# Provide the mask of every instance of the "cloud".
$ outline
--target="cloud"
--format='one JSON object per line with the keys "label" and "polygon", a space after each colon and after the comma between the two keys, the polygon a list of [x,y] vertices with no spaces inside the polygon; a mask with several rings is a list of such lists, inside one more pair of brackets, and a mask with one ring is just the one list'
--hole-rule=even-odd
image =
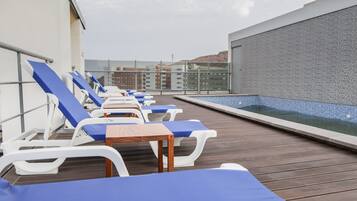
{"label": "cloud", "polygon": [[245,17],[249,16],[251,12],[251,9],[254,8],[255,4],[256,3],[252,0],[238,0],[233,6],[233,10],[235,10],[240,16]]}
{"label": "cloud", "polygon": [[171,53],[174,53],[176,58],[181,59],[188,59],[207,54],[213,54],[227,48],[227,34],[234,31],[283,14],[300,7],[306,2],[310,2],[313,0],[77,0],[85,18],[87,23],[87,29],[83,35],[83,42],[85,54],[87,58],[118,59],[131,59],[152,60],[171,59]]}

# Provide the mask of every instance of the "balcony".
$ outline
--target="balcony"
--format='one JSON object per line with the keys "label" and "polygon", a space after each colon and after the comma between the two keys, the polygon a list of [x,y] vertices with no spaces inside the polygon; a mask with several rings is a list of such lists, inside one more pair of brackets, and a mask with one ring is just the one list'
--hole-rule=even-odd
{"label": "balcony", "polygon": [[[238,162],[251,170],[257,178],[276,193],[287,200],[299,200],[322,199],[331,197],[338,199],[347,196],[346,200],[355,193],[355,180],[357,159],[354,153],[303,138],[290,133],[227,115],[181,101],[169,96],[155,96],[159,104],[175,104],[184,109],[184,114],[179,116],[179,119],[200,119],[209,127],[217,130],[219,134],[218,138],[209,141],[203,155],[197,162],[196,167],[184,168],[177,168],[176,171],[191,169],[214,168],[225,162]],[[16,176],[13,169],[9,170],[5,175],[6,178],[19,184],[51,182],[57,181],[98,178],[104,177],[105,173],[104,159],[99,158],[87,158],[83,159],[68,160],[63,167],[58,175],[42,176]],[[140,145],[123,145],[116,147],[123,156],[130,173],[134,175],[156,172],[156,160],[149,146],[145,143]],[[186,154],[191,151],[194,141],[186,141],[182,147],[176,149],[176,154]]]}
{"label": "balcony", "polygon": [[[318,142],[286,131],[239,118],[210,109],[192,104],[175,98],[172,94],[190,95],[197,94],[228,94],[230,90],[230,74],[228,64],[210,64],[184,63],[181,71],[164,72],[159,69],[141,71],[135,70],[124,70],[88,71],[98,76],[104,85],[115,85],[121,88],[132,88],[155,94],[156,104],[174,104],[183,109],[184,113],[178,116],[177,120],[192,119],[200,119],[208,128],[218,131],[218,138],[210,139],[202,155],[193,167],[176,168],[176,171],[192,169],[215,168],[226,162],[238,163],[248,168],[261,182],[278,195],[287,200],[354,200],[357,187],[357,158],[354,152],[330,145],[325,142]],[[51,59],[34,54],[12,47],[8,47],[15,56],[16,60],[16,80],[1,82],[2,90],[9,90],[16,87],[15,92],[5,91],[9,96],[13,95],[18,102],[5,102],[3,108],[16,108],[19,113],[1,120],[1,124],[7,128],[15,127],[23,131],[29,130],[35,126],[32,122],[34,113],[44,119],[46,118],[48,103],[44,96],[36,96],[36,103],[30,102],[26,94],[33,93],[29,85],[37,86],[21,69],[24,58],[28,57],[51,61]],[[59,174],[53,175],[29,176],[18,176],[12,166],[2,173],[2,177],[16,184],[26,184],[85,179],[101,178],[105,176],[105,163],[104,159],[97,157],[95,158],[69,159],[61,166]],[[122,155],[131,175],[138,175],[156,172],[156,165],[157,161],[148,144],[142,143],[138,145],[126,144],[115,147]],[[192,151],[195,141],[191,139],[183,142],[181,147],[175,149],[175,155],[186,155]],[[59,139],[68,138],[73,134],[61,127],[53,137]],[[163,73],[170,82],[162,82]],[[96,142],[91,144],[104,144]],[[27,79],[22,79],[23,75]],[[150,81],[149,85],[146,81]]]}

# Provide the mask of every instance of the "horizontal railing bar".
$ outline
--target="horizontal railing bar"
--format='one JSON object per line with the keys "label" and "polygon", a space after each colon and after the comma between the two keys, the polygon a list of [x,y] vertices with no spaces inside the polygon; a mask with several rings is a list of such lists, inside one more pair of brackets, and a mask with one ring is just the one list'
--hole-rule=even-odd
{"label": "horizontal railing bar", "polygon": [[[161,89],[163,90],[159,89],[148,89],[144,90],[144,89],[141,91],[151,92],[149,91],[154,92],[161,92],[159,91],[167,92],[171,92],[169,91],[176,92],[191,91],[197,91],[197,89]],[[215,90],[205,89],[201,91],[228,91],[228,89],[224,90],[225,89],[219,90]]]}
{"label": "horizontal railing bar", "polygon": [[0,120],[0,124],[4,123],[17,118],[20,117],[21,117],[21,116],[34,111],[39,109],[45,106],[47,106],[47,104],[42,104],[44,105],[41,105],[26,111],[23,113],[18,114],[14,116],[7,118],[1,121]]}
{"label": "horizontal railing bar", "polygon": [[[162,72],[156,71],[87,71],[85,72],[96,73],[111,73],[109,72],[116,73],[159,73],[157,74],[175,73],[192,74],[197,74],[197,72],[191,72],[175,71],[160,71]],[[221,73],[230,74],[227,72],[213,72],[216,70],[212,70],[209,72],[205,72],[205,70],[201,70],[200,74],[217,73]]]}
{"label": "horizontal railing bar", "polygon": [[25,55],[37,58],[48,62],[53,63],[54,60],[51,58],[40,55],[36,53],[34,53],[30,51],[25,50],[21,48],[16,47],[2,42],[0,42],[0,48],[1,48],[11,51],[17,52],[22,54]]}
{"label": "horizontal railing bar", "polygon": [[21,84],[28,84],[37,83],[34,81],[25,81],[21,82],[0,82],[0,85],[6,85]]}

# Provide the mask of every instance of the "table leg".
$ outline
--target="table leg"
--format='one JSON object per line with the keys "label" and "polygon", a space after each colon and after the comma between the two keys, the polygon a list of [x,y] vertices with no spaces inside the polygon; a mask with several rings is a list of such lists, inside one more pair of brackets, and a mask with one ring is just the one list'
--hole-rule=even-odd
{"label": "table leg", "polygon": [[174,138],[171,134],[170,137],[169,135],[167,139],[168,149],[168,164],[167,168],[168,167],[167,171],[170,172],[174,171]]}
{"label": "table leg", "polygon": [[[107,158],[105,163],[106,169],[106,177],[111,177],[113,176],[113,172],[112,161],[108,159]],[[108,146],[112,146],[111,142],[107,141],[106,140],[106,145]]]}
{"label": "table leg", "polygon": [[158,142],[158,172],[163,172],[163,142],[164,141],[160,140]]}

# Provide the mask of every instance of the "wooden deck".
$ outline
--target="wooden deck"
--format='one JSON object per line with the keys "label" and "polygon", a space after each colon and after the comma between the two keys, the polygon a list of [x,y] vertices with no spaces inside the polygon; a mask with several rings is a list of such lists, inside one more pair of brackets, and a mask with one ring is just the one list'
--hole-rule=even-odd
{"label": "wooden deck", "polygon": [[[177,119],[201,119],[209,128],[217,130],[218,134],[217,138],[209,140],[204,152],[193,168],[205,168],[218,167],[221,163],[232,162],[241,164],[248,168],[256,177],[268,187],[286,200],[315,201],[319,200],[328,201],[357,201],[357,157],[354,153],[300,137],[290,133],[251,122],[177,100],[169,96],[156,97],[160,104],[175,104],[184,109],[184,114],[179,115]],[[42,176],[15,176],[13,169],[7,173],[6,178],[18,184],[68,180],[104,177],[105,173],[104,160],[99,158],[83,159],[69,160],[62,166],[58,175]],[[151,173],[157,170],[156,160],[147,144],[138,145],[122,145],[118,148],[126,163],[131,174],[140,174]],[[176,150],[176,154],[191,152],[194,141],[187,140],[182,148]],[[186,168],[181,168],[176,171]]]}

